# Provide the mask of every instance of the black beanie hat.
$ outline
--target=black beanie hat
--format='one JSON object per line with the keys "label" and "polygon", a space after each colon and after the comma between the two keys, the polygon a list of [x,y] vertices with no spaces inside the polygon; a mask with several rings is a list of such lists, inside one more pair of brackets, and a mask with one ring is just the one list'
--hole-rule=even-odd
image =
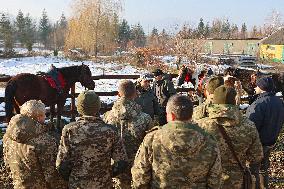
{"label": "black beanie hat", "polygon": [[274,90],[274,83],[272,79],[273,78],[267,77],[263,77],[265,78],[260,78],[256,83],[257,86],[262,90],[268,92],[270,92]]}
{"label": "black beanie hat", "polygon": [[227,87],[223,85],[215,89],[213,99],[213,103],[216,104],[231,104],[235,105],[236,103],[236,102],[235,98],[237,94],[234,88],[230,87]]}

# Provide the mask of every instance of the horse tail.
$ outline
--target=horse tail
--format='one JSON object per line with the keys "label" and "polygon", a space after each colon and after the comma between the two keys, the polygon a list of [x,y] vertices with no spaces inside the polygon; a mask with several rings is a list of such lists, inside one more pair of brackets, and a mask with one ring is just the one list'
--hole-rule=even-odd
{"label": "horse tail", "polygon": [[5,91],[5,110],[7,121],[9,122],[10,120],[13,116],[14,102],[14,98],[16,91],[17,87],[15,82],[11,81],[9,81],[6,86]]}

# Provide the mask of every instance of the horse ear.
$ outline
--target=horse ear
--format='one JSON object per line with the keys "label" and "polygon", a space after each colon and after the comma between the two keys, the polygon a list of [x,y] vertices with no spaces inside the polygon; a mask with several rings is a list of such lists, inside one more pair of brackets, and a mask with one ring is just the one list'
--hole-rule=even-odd
{"label": "horse ear", "polygon": [[84,66],[84,63],[82,61],[82,66]]}

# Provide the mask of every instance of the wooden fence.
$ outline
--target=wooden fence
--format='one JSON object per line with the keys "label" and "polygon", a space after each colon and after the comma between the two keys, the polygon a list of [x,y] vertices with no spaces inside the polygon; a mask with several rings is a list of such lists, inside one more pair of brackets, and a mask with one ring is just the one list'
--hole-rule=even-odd
{"label": "wooden fence", "polygon": [[[71,98],[71,105],[70,110],[64,110],[63,112],[63,116],[70,116],[72,120],[74,120],[77,113],[75,103],[75,98],[80,94],[75,92],[75,84],[71,89],[68,98]],[[139,75],[99,75],[95,76],[92,76],[93,81],[94,80],[107,79],[137,79],[141,76]],[[108,92],[95,92],[100,96],[115,96],[119,93],[116,91],[112,91]],[[11,78],[11,76],[7,76],[3,77],[0,77],[0,82],[8,82]],[[102,106],[101,111],[100,109],[101,113],[103,113],[111,109],[111,106],[108,106],[104,105],[106,106]],[[177,92],[187,92],[188,90],[188,88],[177,88]],[[0,122],[4,122],[5,118],[5,116],[0,116]],[[5,101],[5,97],[0,97],[0,104]],[[171,77],[174,78],[178,76],[177,74],[171,74]],[[49,112],[46,113],[49,115]]]}

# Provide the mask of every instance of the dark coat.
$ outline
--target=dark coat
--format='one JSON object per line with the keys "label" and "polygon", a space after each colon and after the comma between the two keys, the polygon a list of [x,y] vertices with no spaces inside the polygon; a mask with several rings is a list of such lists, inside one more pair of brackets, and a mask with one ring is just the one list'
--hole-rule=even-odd
{"label": "dark coat", "polygon": [[268,146],[273,145],[275,144],[281,129],[284,122],[284,105],[283,100],[273,94],[273,93],[266,92],[261,94],[258,97],[247,110],[246,115],[250,120],[254,122],[259,133],[261,141],[263,146]]}
{"label": "dark coat", "polygon": [[143,112],[146,113],[150,115],[153,120],[154,116],[155,115],[160,115],[160,106],[158,102],[157,98],[153,92],[151,88],[150,88],[147,90],[140,88],[138,90],[138,96],[135,100],[137,104],[139,104],[141,107]]}
{"label": "dark coat", "polygon": [[158,99],[159,104],[163,107],[166,107],[167,103],[169,99],[172,95],[176,94],[176,91],[174,87],[173,82],[169,80],[169,78],[165,75],[162,80],[156,81],[156,79],[153,83],[153,89],[154,93]]}

